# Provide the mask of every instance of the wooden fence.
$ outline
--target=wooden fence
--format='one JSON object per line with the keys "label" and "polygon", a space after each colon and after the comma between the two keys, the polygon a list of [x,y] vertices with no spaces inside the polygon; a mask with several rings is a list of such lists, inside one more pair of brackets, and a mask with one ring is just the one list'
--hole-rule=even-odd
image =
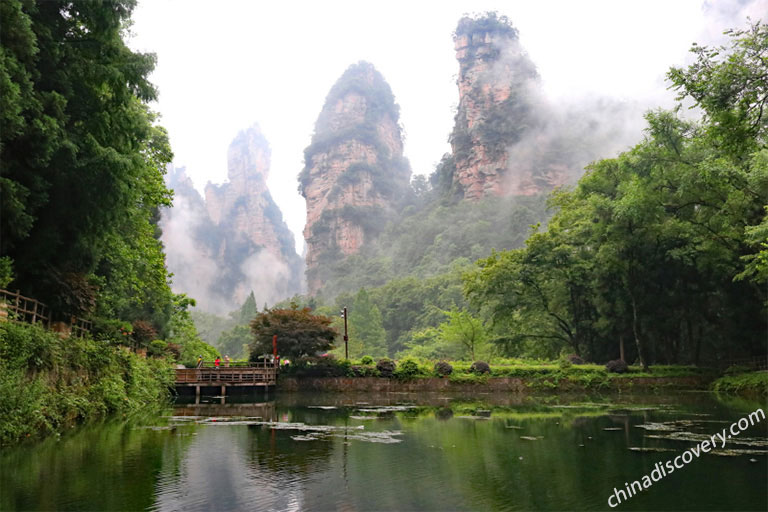
{"label": "wooden fence", "polygon": [[226,386],[275,386],[277,378],[277,367],[272,365],[254,365],[245,367],[226,367],[214,368],[206,367],[195,369],[176,369],[176,386],[201,386],[205,385]]}
{"label": "wooden fence", "polygon": [[[32,298],[23,296],[18,289],[15,293],[0,288],[0,321],[4,321],[8,320],[35,324],[39,322],[46,328],[57,328],[60,332],[62,327],[51,321],[51,315],[49,307],[43,303]],[[80,338],[90,331],[92,323],[89,321],[72,316],[68,325],[62,321],[65,332]]]}

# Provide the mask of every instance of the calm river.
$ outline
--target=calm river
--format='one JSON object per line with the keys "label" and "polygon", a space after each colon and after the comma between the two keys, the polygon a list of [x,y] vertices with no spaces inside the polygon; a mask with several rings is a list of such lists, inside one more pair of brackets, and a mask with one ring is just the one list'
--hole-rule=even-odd
{"label": "calm river", "polygon": [[[709,394],[566,396],[479,395],[475,397],[415,395],[280,394],[270,401],[219,404],[220,399],[203,398],[210,403],[178,405],[161,416],[88,425],[57,438],[0,451],[0,510],[344,510],[611,510],[607,501],[616,489],[651,472],[656,462],[665,462],[726,427],[765,404],[741,399],[717,399]],[[705,454],[621,503],[615,510],[768,510],[768,421],[764,420],[728,441],[725,449]]]}

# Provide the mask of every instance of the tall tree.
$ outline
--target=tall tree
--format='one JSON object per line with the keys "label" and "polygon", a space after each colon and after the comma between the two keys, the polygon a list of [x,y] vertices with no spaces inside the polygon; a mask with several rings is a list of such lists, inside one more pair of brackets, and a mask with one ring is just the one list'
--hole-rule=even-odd
{"label": "tall tree", "polygon": [[154,125],[155,117],[145,105],[157,95],[147,78],[155,63],[154,55],[132,52],[122,39],[136,0],[116,0],[104,2],[54,0],[43,2],[8,0],[0,3],[3,29],[0,33],[0,91],[3,128],[0,132],[0,180],[2,199],[0,252],[13,260],[16,277],[14,285],[56,307],[76,306],[90,301],[67,298],[77,288],[84,294],[90,287],[101,291],[96,300],[100,315],[120,315],[130,320],[150,316],[154,323],[167,323],[174,307],[156,224],[158,207],[170,205],[171,195],[163,183],[164,166],[172,157],[165,132]]}
{"label": "tall tree", "polygon": [[297,358],[318,355],[331,349],[338,334],[332,326],[332,318],[322,315],[314,315],[309,308],[300,308],[294,304],[290,309],[275,308],[271,310],[260,312],[251,323],[251,330],[255,338],[250,346],[250,359],[255,360],[259,355],[272,353],[272,344],[273,336],[277,335],[278,352],[282,357]]}
{"label": "tall tree", "polygon": [[509,350],[511,340],[525,337],[562,340],[576,349],[587,347],[586,355],[592,359],[616,357],[620,340],[634,340],[634,355],[644,367],[653,362],[702,362],[764,354],[766,286],[766,205],[768,201],[768,153],[766,124],[768,29],[758,22],[745,31],[733,31],[730,48],[711,49],[695,46],[697,61],[687,69],[673,69],[668,75],[681,98],[688,97],[705,113],[699,122],[681,120],[677,110],[649,112],[646,139],[619,157],[593,163],[573,191],[556,194],[552,204],[560,209],[545,232],[531,236],[521,251],[500,254],[479,262],[480,268],[466,277],[464,286],[472,303],[483,308],[502,330],[497,339]]}
{"label": "tall tree", "polygon": [[386,345],[386,333],[383,327],[381,314],[377,306],[372,302],[366,289],[362,288],[356,295],[350,308],[348,308],[349,318],[350,357],[358,358],[364,355],[369,355],[373,357],[382,357],[387,354]]}

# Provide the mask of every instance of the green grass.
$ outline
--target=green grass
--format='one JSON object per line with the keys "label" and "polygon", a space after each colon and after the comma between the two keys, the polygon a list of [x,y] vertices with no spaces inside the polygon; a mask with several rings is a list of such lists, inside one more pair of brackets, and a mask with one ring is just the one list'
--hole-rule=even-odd
{"label": "green grass", "polygon": [[174,378],[172,365],[163,359],[144,358],[106,342],[83,338],[60,339],[57,335],[38,326],[6,322],[0,324],[0,445],[20,440],[58,433],[80,422],[113,414],[144,410],[167,403]]}
{"label": "green grass", "polygon": [[[638,366],[630,366],[628,372],[623,374],[611,373],[607,371],[604,365],[591,364],[564,366],[559,362],[510,358],[508,359],[497,359],[490,366],[492,372],[488,375],[477,375],[469,371],[472,361],[448,361],[453,368],[453,373],[446,378],[455,383],[484,384],[491,378],[509,377],[525,379],[528,387],[536,389],[552,389],[559,387],[561,379],[580,387],[591,389],[598,389],[610,387],[615,379],[631,379],[640,377],[665,378],[713,376],[712,370],[691,366],[680,366],[664,365],[652,366],[647,372]],[[434,369],[435,362],[408,357],[398,361],[394,377],[404,380],[439,377]],[[349,362],[353,366],[363,366],[361,361],[353,360]]]}
{"label": "green grass", "polygon": [[768,371],[763,371],[759,372],[754,372],[723,376],[712,383],[712,389],[717,392],[727,393],[752,394],[768,396]]}

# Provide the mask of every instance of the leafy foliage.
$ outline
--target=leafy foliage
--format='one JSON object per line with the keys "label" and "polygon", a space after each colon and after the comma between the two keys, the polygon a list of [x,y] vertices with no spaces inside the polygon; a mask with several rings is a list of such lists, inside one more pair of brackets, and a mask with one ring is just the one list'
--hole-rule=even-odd
{"label": "leafy foliage", "polygon": [[[688,70],[673,70],[669,77],[682,96],[689,96],[706,112],[701,123],[680,120],[676,111],[648,113],[647,139],[619,157],[595,162],[573,191],[554,194],[552,204],[559,209],[544,232],[533,233],[522,250],[500,252],[478,262],[478,269],[464,278],[470,304],[482,311],[493,325],[493,341],[508,354],[534,354],[555,358],[564,348],[595,361],[616,357],[621,340],[633,342],[627,353],[647,368],[648,362],[711,362],[726,354],[758,355],[764,351],[765,315],[760,312],[766,301],[765,276],[760,267],[764,241],[752,238],[763,226],[768,195],[765,119],[759,113],[765,99],[764,82],[741,79],[766,74],[765,61],[753,58],[757,47],[768,52],[766,28],[758,23],[746,32],[735,32],[730,54],[719,62],[717,52],[696,50],[700,60]],[[726,136],[721,129],[723,122],[732,125]]]}
{"label": "leafy foliage", "polygon": [[167,135],[146,105],[156,98],[156,91],[147,79],[155,64],[155,56],[131,51],[121,39],[135,5],[134,0],[118,0],[106,3],[53,1],[40,3],[9,0],[0,5],[3,29],[0,35],[0,92],[3,130],[0,134],[0,231],[0,254],[12,261],[15,273],[14,286],[50,305],[61,316],[89,314],[126,320],[149,319],[163,333],[172,313],[172,296],[156,223],[158,208],[170,205],[171,194],[162,181],[166,163],[172,158]]}
{"label": "leafy foliage", "polygon": [[288,309],[275,308],[257,314],[251,323],[251,329],[255,338],[250,345],[250,360],[254,361],[260,355],[272,353],[272,343],[273,335],[277,335],[278,352],[281,356],[292,360],[310,356],[314,356],[331,349],[338,334],[337,330],[331,325],[333,319],[327,316],[313,314],[309,308],[300,308],[296,305]]}
{"label": "leafy foliage", "polygon": [[622,359],[616,359],[618,360],[613,360],[606,363],[606,370],[613,373],[626,373],[628,369],[628,365]]}
{"label": "leafy foliage", "polygon": [[768,372],[752,372],[733,375],[724,376],[713,382],[712,389],[717,392],[730,393],[739,393],[752,394],[760,396],[768,396]]}
{"label": "leafy foliage", "polygon": [[470,371],[471,373],[480,374],[486,374],[492,372],[490,367],[487,362],[481,361],[476,361],[471,364]]}
{"label": "leafy foliage", "polygon": [[388,358],[382,358],[377,362],[376,367],[377,370],[382,377],[389,377],[393,376],[396,369],[396,363]]}
{"label": "leafy foliage", "polygon": [[440,361],[434,364],[434,372],[439,376],[448,376],[453,372],[453,368],[451,364],[445,361]]}
{"label": "leafy foliage", "polygon": [[64,340],[54,333],[34,325],[5,322],[0,324],[0,444],[12,443],[22,439],[62,431],[81,421],[102,417],[112,413],[138,411],[164,404],[170,399],[169,390],[173,382],[173,371],[166,360],[151,358],[145,359],[106,343],[88,338],[72,338]]}

